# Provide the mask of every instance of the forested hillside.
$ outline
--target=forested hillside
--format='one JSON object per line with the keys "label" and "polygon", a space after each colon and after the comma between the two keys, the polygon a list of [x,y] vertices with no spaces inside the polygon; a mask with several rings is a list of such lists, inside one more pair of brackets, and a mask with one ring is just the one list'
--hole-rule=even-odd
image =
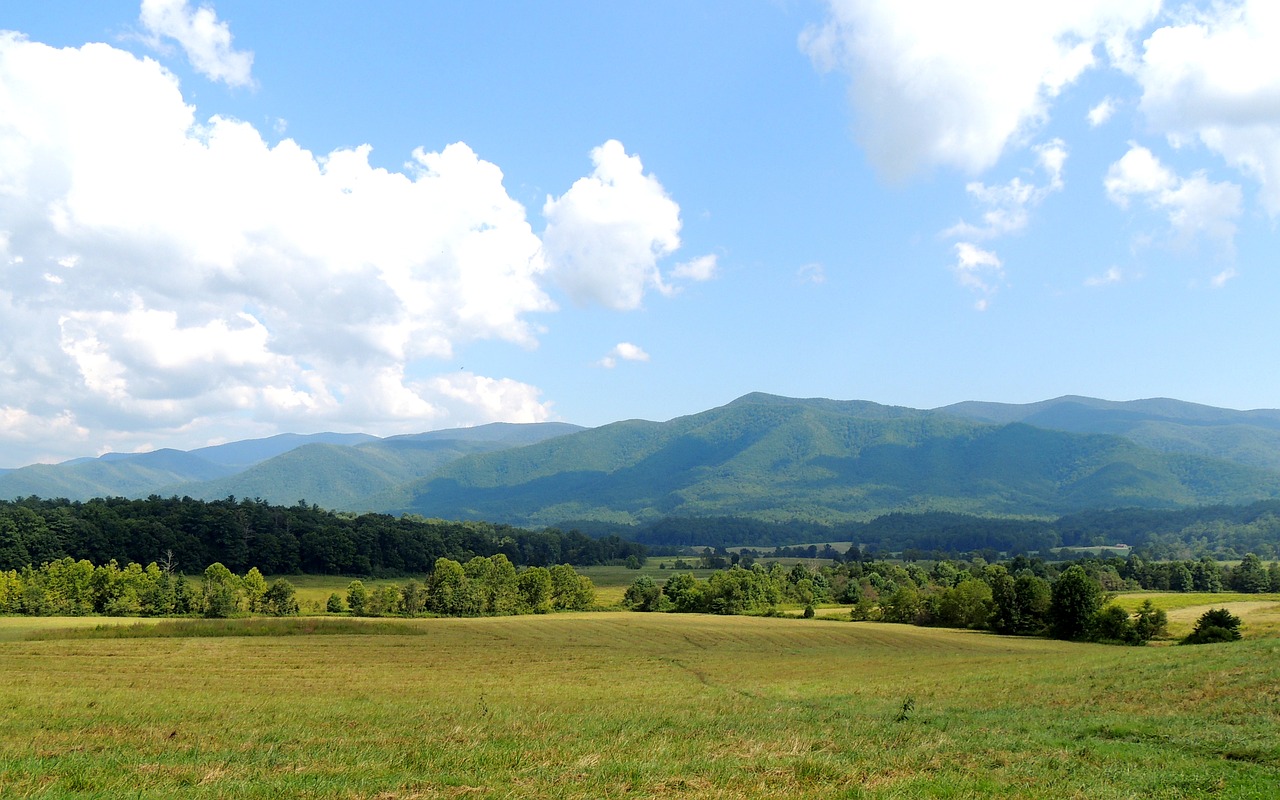
{"label": "forested hillside", "polygon": [[143,501],[117,498],[84,502],[30,499],[17,502],[0,502],[0,570],[17,569],[68,557],[97,563],[172,563],[180,570],[197,573],[216,561],[239,573],[255,567],[268,574],[418,574],[428,572],[439,557],[463,562],[475,556],[505,555],[516,565],[544,566],[563,563],[578,565],[601,564],[645,555],[644,547],[613,537],[593,539],[577,532],[531,531],[481,522],[451,522],[373,514],[337,514],[311,505],[278,506],[255,500],[205,501],[154,497]]}
{"label": "forested hillside", "polygon": [[401,491],[403,502],[393,508],[431,516],[498,520],[523,525],[552,525],[567,519],[635,524],[676,517],[738,517],[766,521],[834,524],[863,521],[892,512],[946,511],[991,516],[1053,517],[1090,509],[1189,507],[1208,504],[1237,504],[1280,496],[1280,474],[1230,461],[1147,449],[1119,436],[1046,430],[1019,423],[1002,425],[872,404],[750,395],[724,407],[662,423],[631,421],[608,425],[526,447],[460,459]]}

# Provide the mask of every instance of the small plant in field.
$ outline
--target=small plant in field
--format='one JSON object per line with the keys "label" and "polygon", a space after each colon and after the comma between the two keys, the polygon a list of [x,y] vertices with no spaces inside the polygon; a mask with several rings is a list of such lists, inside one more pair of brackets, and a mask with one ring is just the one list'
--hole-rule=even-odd
{"label": "small plant in field", "polygon": [[815,614],[815,610],[812,604],[809,604],[805,606],[803,613],[803,618],[808,619],[814,618]]}
{"label": "small plant in field", "polygon": [[898,712],[893,720],[900,723],[908,721],[913,713],[915,706],[914,698],[908,697],[903,700]]}

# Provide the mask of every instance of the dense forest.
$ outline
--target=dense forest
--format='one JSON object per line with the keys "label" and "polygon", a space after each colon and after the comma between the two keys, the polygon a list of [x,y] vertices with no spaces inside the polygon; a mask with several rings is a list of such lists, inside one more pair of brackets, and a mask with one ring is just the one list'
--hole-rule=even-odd
{"label": "dense forest", "polygon": [[439,558],[465,562],[477,556],[504,555],[517,566],[590,565],[645,558],[645,547],[611,536],[592,538],[578,532],[552,529],[534,531],[480,522],[450,522],[407,516],[337,513],[302,503],[284,507],[257,500],[229,498],[218,501],[152,497],[145,500],[114,498],[75,502],[34,498],[0,503],[0,570],[11,570],[67,558],[97,563],[159,563],[195,575],[217,561],[238,574],[255,567],[267,574],[299,574],[399,575],[429,573]]}
{"label": "dense forest", "polygon": [[1209,506],[1172,510],[1125,509],[1079,512],[1053,520],[986,517],[946,512],[890,513],[866,522],[849,522],[830,526],[809,522],[776,523],[737,517],[667,518],[641,527],[584,521],[571,523],[574,528],[594,536],[616,536],[650,546],[655,554],[670,548],[747,546],[768,548],[826,542],[854,542],[865,552],[881,555],[909,553],[919,557],[940,558],[973,553],[1016,555],[1046,553],[1053,548],[1127,544],[1148,560],[1174,560],[1207,557],[1232,561],[1252,552],[1268,559],[1280,558],[1280,501],[1262,501],[1242,506]]}

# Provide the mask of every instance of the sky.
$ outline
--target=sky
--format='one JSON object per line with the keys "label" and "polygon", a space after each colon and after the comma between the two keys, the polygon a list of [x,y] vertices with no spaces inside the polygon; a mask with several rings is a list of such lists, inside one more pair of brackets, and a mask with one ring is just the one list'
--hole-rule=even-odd
{"label": "sky", "polygon": [[496,422],[664,420],[722,405],[749,391],[932,408],[966,400],[1026,403],[1073,393],[1118,401],[1161,396],[1235,409],[1279,407],[1280,4],[1267,0],[1185,3],[1154,0],[973,0],[693,0],[500,2],[168,0],[0,0],[0,407],[0,467],[166,447],[185,449],[284,432],[355,431],[387,435]]}

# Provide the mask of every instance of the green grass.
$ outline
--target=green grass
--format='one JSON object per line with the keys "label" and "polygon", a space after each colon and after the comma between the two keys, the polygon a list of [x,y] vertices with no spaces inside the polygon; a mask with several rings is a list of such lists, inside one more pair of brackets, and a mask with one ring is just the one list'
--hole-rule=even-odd
{"label": "green grass", "polygon": [[1198,647],[1121,648],[892,625],[733,617],[596,613],[507,618],[380,621],[417,634],[404,637],[374,625],[322,636],[227,636],[227,629],[254,621],[231,621],[215,636],[68,639],[60,620],[4,620],[0,628],[48,638],[0,641],[0,796],[11,798],[115,797],[270,798],[602,797],[791,798],[1023,797],[1086,798],[1268,797],[1280,780],[1280,639]]}

